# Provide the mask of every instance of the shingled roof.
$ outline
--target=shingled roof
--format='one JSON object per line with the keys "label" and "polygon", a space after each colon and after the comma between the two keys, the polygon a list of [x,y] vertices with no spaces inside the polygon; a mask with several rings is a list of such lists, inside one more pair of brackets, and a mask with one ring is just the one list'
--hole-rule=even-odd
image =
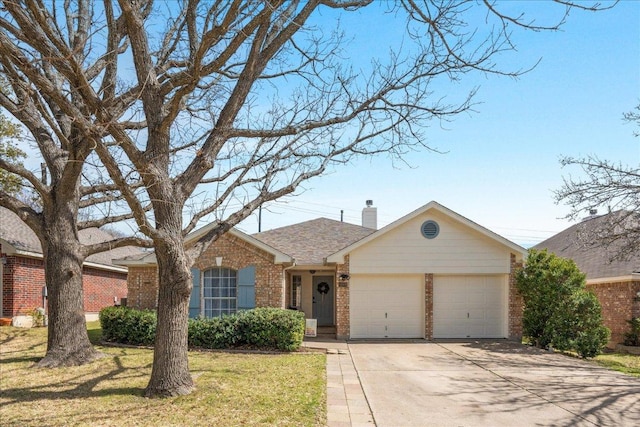
{"label": "shingled roof", "polygon": [[324,258],[375,232],[376,230],[360,226],[324,218],[319,218],[255,234],[253,237],[276,249],[288,254],[295,259],[297,265],[320,265],[324,263]]}
{"label": "shingled roof", "polygon": [[597,233],[591,231],[602,229],[603,223],[611,219],[610,215],[615,215],[615,212],[609,214],[587,219],[570,227],[533,247],[533,249],[545,249],[561,257],[573,259],[582,272],[586,274],[587,280],[626,276],[640,272],[640,255],[632,256],[627,259],[621,259],[615,256],[617,251],[615,246],[606,247],[597,245],[595,241]]}
{"label": "shingled roof", "polygon": [[[38,239],[34,232],[16,215],[11,211],[0,206],[0,240],[4,241],[23,254],[42,255],[42,248]],[[96,254],[89,256],[85,261],[114,268],[122,269],[123,268],[112,263],[112,259],[140,255],[143,251],[139,248],[128,246],[129,247],[116,248],[109,251]],[[79,231],[79,237],[81,242],[85,244],[108,241],[114,238],[111,234],[106,231],[96,228],[91,228]],[[7,248],[3,247],[3,252],[7,252]]]}

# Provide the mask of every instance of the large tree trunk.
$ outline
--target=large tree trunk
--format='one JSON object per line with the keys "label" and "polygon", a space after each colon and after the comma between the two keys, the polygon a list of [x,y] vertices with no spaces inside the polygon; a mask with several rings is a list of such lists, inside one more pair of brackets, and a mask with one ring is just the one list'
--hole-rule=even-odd
{"label": "large tree trunk", "polygon": [[176,211],[173,216],[176,226],[172,227],[172,235],[161,241],[156,241],[155,251],[158,265],[159,288],[157,314],[157,324],[152,374],[145,393],[146,397],[164,397],[190,394],[194,388],[194,383],[189,371],[188,360],[188,311],[189,299],[192,286],[190,268],[184,248],[184,244],[181,232],[180,212]]}
{"label": "large tree trunk", "polygon": [[82,266],[84,261],[77,235],[73,218],[66,220],[60,215],[56,215],[47,226],[45,231],[46,239],[42,242],[45,265],[45,274],[48,291],[48,341],[46,355],[36,366],[43,367],[74,366],[88,363],[103,355],[94,349],[89,341],[84,313],[83,300]]}

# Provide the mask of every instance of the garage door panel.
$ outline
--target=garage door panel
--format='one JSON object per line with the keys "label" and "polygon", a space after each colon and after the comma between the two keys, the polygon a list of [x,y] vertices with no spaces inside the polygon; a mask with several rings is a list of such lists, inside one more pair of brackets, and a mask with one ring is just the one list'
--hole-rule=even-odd
{"label": "garage door panel", "polygon": [[434,338],[502,338],[506,336],[506,281],[503,276],[488,275],[484,276],[434,276],[434,295],[433,334]]}
{"label": "garage door panel", "polygon": [[392,276],[352,275],[350,282],[350,338],[424,338],[424,282],[422,276]]}

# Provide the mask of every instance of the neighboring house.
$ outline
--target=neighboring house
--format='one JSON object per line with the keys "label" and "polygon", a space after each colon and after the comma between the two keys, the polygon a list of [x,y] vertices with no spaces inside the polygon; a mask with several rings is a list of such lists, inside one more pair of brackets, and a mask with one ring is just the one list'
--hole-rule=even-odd
{"label": "neighboring house", "polygon": [[[16,325],[30,322],[29,312],[38,307],[44,307],[43,290],[45,285],[44,262],[40,243],[34,232],[10,210],[0,207],[0,317],[13,317]],[[84,264],[83,277],[84,308],[88,318],[95,318],[100,309],[114,304],[117,298],[118,303],[127,296],[127,267],[115,265],[110,260],[142,252],[139,248],[125,247],[90,256]],[[105,241],[113,239],[112,235],[100,229],[94,228],[79,231],[80,240],[85,243]]]}
{"label": "neighboring house", "polygon": [[[258,306],[269,306],[302,310],[307,318],[317,318],[319,326],[331,328],[339,338],[517,338],[521,336],[522,302],[514,287],[513,272],[526,254],[525,249],[435,202],[431,202],[380,230],[376,230],[376,208],[368,206],[363,211],[364,227],[322,218],[264,232],[251,236],[234,229],[210,244],[206,242],[209,225],[187,236],[186,246],[200,244],[202,249],[192,268],[194,284],[190,306],[190,316],[216,316]],[[158,284],[155,255],[147,254],[114,261],[129,268],[128,289],[128,305],[139,308],[156,308]]]}
{"label": "neighboring house", "polygon": [[602,223],[611,219],[612,213],[596,217],[590,217],[581,222],[570,227],[533,247],[535,249],[545,249],[561,257],[572,259],[582,272],[586,274],[587,288],[593,290],[597,296],[602,306],[603,323],[611,330],[611,337],[608,346],[613,347],[624,340],[624,334],[630,330],[627,321],[634,317],[640,317],[640,255],[632,256],[626,259],[614,259],[615,248],[597,247],[592,240],[597,238],[593,231],[602,229]]}

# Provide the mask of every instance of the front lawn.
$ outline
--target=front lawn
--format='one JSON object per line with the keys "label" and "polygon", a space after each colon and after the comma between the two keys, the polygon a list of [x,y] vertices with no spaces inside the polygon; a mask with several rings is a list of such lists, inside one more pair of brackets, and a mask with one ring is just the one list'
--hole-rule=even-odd
{"label": "front lawn", "polygon": [[605,353],[598,356],[594,359],[596,363],[609,369],[620,371],[633,376],[640,377],[640,356],[631,354],[609,353]]}
{"label": "front lawn", "polygon": [[[326,423],[326,404],[325,355],[307,353],[266,355],[216,352],[190,352],[190,367],[197,389],[188,396],[165,399],[147,399],[142,396],[150,375],[153,355],[151,350],[130,348],[98,347],[107,357],[85,366],[68,368],[40,369],[31,367],[44,355],[46,347],[46,328],[23,329],[10,327],[0,327],[0,417],[2,426],[54,426],[59,425],[90,426],[172,426],[196,425],[219,426],[319,426]],[[99,325],[95,322],[88,325],[91,341],[97,342],[100,336]]]}

